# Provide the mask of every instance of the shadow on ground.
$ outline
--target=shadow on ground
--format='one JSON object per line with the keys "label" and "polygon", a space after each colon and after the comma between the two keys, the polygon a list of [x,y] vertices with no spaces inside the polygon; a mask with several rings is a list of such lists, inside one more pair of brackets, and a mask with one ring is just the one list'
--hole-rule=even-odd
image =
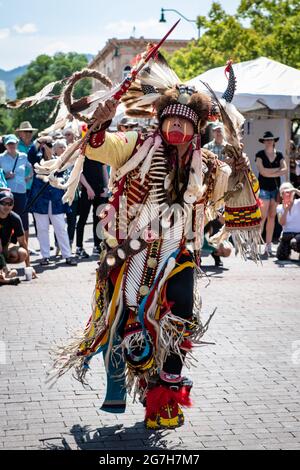
{"label": "shadow on ground", "polygon": [[230,270],[228,268],[212,266],[201,266],[201,269],[207,278],[213,277],[216,278],[221,278],[225,277],[221,274],[224,273],[225,273]]}
{"label": "shadow on ground", "polygon": [[284,261],[281,261],[277,259],[274,261],[274,265],[275,265],[282,268],[282,267],[293,266],[300,266],[300,260],[292,259]]}
{"label": "shadow on ground", "polygon": [[130,427],[124,427],[123,425],[107,426],[101,428],[91,429],[87,426],[75,425],[70,429],[70,434],[63,434],[59,437],[40,440],[43,450],[77,450],[93,450],[123,450],[127,449],[136,450],[160,450],[170,448],[170,444],[165,439],[169,431],[154,431],[146,430],[142,421]]}

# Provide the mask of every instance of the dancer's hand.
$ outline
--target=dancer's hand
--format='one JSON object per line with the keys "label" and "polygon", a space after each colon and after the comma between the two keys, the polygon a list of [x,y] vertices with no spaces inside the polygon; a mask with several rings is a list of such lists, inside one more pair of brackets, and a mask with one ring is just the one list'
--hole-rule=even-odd
{"label": "dancer's hand", "polygon": [[119,102],[113,99],[109,100],[104,103],[100,103],[97,108],[95,112],[94,111],[93,119],[99,123],[99,125],[111,120],[114,118]]}

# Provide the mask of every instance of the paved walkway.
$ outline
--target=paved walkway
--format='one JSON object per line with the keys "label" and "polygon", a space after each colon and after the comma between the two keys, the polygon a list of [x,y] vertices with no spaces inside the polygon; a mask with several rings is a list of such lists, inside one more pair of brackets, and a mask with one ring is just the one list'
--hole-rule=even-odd
{"label": "paved walkway", "polygon": [[[49,350],[54,341],[66,339],[74,329],[83,327],[90,313],[90,304],[97,259],[81,262],[77,268],[65,266],[62,262],[40,274],[38,280],[15,287],[0,287],[1,322],[0,365],[0,414],[1,418],[0,449],[187,449],[300,449],[300,302],[299,295],[300,263],[277,264],[274,258],[263,262],[262,267],[233,257],[225,262],[226,270],[214,270],[209,257],[204,261],[207,278],[202,279],[203,315],[206,319],[214,308],[218,308],[205,339],[216,342],[215,346],[202,347],[197,351],[198,367],[186,373],[194,379],[193,397],[194,409],[186,411],[186,426],[177,430],[152,433],[143,429],[143,408],[129,399],[126,415],[110,415],[100,411],[105,389],[105,379],[100,358],[95,358],[90,375],[91,390],[86,390],[68,374],[51,389],[45,384],[46,372],[50,365]],[[91,243],[86,246],[91,251]]]}

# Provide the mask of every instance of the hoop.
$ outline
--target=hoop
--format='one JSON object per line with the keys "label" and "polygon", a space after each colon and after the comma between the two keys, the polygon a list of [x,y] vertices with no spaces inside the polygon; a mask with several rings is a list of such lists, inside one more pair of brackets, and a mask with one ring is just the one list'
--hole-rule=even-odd
{"label": "hoop", "polygon": [[79,81],[85,78],[93,78],[101,82],[106,88],[111,89],[113,84],[109,78],[103,74],[95,70],[89,69],[85,69],[80,72],[77,72],[72,75],[64,92],[64,102],[68,110],[76,119],[89,123],[89,119],[81,114],[78,110],[83,110],[87,105],[87,97],[82,98],[74,102],[72,94],[75,84]]}

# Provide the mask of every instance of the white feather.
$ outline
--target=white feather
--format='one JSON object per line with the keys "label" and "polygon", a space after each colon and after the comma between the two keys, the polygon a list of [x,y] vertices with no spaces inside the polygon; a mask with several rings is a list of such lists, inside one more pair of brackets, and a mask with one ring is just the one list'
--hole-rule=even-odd
{"label": "white feather", "polygon": [[219,100],[229,117],[235,129],[238,136],[240,136],[241,130],[245,120],[244,116],[237,110],[235,106],[231,103],[226,102],[223,98]]}
{"label": "white feather", "polygon": [[149,105],[155,102],[161,95],[160,93],[151,93],[137,98],[134,104],[140,107],[141,106]]}
{"label": "white feather", "polygon": [[52,82],[48,84],[41,90],[36,94],[30,97],[13,101],[7,103],[7,107],[10,108],[19,108],[23,105],[26,105],[26,107],[31,107],[36,104],[42,103],[44,101],[53,99],[53,96],[49,96],[50,94],[53,90],[55,86],[62,83],[65,79],[64,78],[63,80]]}
{"label": "white feather", "polygon": [[164,89],[171,88],[177,84],[181,82],[176,74],[168,67],[164,65],[155,62],[151,67],[151,72],[143,71],[141,78],[142,84],[149,85],[153,86],[158,89]]}

